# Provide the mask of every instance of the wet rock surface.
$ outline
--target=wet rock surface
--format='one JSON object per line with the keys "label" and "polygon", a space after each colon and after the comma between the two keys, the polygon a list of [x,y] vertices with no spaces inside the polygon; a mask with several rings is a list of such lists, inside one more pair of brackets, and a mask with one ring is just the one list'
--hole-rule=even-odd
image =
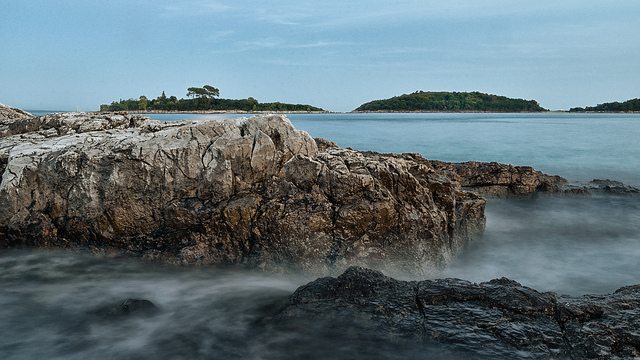
{"label": "wet rock surface", "polygon": [[160,309],[151,301],[144,299],[136,299],[130,298],[123,301],[118,305],[104,308],[95,312],[101,319],[113,320],[121,318],[134,316],[139,317],[150,317],[160,313]]}
{"label": "wet rock surface", "polygon": [[607,179],[595,179],[585,184],[570,184],[564,188],[567,193],[575,193],[582,194],[580,193],[595,194],[603,194],[621,196],[636,196],[640,195],[640,189],[625,184],[621,182]]}
{"label": "wet rock surface", "polygon": [[305,270],[340,271],[353,264],[383,268],[389,264],[400,264],[401,271],[427,271],[447,264],[465,243],[482,234],[485,224],[484,208],[487,201],[475,194],[463,191],[459,184],[418,156],[373,153],[338,148],[329,141],[311,138],[306,132],[296,130],[285,116],[259,116],[234,120],[161,122],[142,116],[119,113],[62,113],[0,122],[0,246],[78,247],[102,252],[114,250],[148,258],[184,264],[236,264],[269,269],[288,267]]}
{"label": "wet rock surface", "polygon": [[[323,321],[352,324],[334,327],[335,337],[378,337],[390,343],[412,341],[416,344],[439,344],[444,348],[465,354],[464,358],[497,359],[530,358],[543,359],[630,359],[640,357],[640,338],[637,333],[640,323],[640,286],[624,287],[609,295],[591,295],[580,297],[559,296],[554,293],[542,293],[505,278],[478,284],[456,279],[413,281],[399,281],[388,277],[377,271],[352,266],[337,278],[320,278],[298,289],[291,297],[290,305],[278,314],[263,321],[267,325],[276,328],[289,326],[304,320]],[[358,328],[357,335],[345,329]]]}

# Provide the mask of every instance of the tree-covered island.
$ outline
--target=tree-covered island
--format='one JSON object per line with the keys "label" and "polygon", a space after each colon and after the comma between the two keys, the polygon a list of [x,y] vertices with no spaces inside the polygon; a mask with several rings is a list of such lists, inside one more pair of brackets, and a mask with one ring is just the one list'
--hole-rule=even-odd
{"label": "tree-covered island", "polygon": [[516,99],[495,95],[477,92],[431,92],[417,91],[413,93],[394,97],[389,99],[372,101],[364,104],[353,111],[360,112],[470,112],[536,112],[549,111],[540,106],[537,101],[531,100]]}
{"label": "tree-covered island", "polygon": [[571,108],[569,111],[572,112],[640,112],[640,99],[636,98],[621,103],[619,102],[614,102],[599,104],[596,106],[588,106],[584,108],[580,107]]}
{"label": "tree-covered island", "polygon": [[143,95],[137,99],[133,99],[114,101],[110,104],[104,104],[100,105],[100,111],[165,111],[169,112],[176,111],[184,112],[193,111],[237,111],[250,112],[254,111],[259,112],[265,111],[284,112],[324,112],[325,110],[310,105],[300,104],[290,104],[277,102],[269,103],[261,103],[251,97],[244,99],[224,99],[218,98],[219,94],[219,89],[209,85],[201,87],[191,87],[187,89],[187,99],[172,96],[166,97],[164,90],[161,95],[155,99],[149,99]]}

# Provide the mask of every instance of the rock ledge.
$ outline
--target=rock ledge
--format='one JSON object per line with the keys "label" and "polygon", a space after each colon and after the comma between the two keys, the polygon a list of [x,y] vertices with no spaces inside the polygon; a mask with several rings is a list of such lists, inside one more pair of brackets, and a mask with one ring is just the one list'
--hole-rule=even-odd
{"label": "rock ledge", "polygon": [[[290,305],[277,315],[263,321],[275,327],[303,320],[346,319],[352,324],[358,324],[358,335],[364,337],[411,340],[418,343],[435,341],[450,349],[467,353],[483,359],[511,359],[515,358],[630,359],[640,357],[640,337],[636,331],[640,326],[640,285],[624,287],[609,295],[576,297],[560,296],[554,293],[542,293],[505,278],[498,279],[479,284],[457,279],[448,279],[417,281],[399,281],[388,277],[377,271],[352,266],[337,278],[322,278],[301,287],[292,296]],[[335,336],[354,336],[348,334]]]}

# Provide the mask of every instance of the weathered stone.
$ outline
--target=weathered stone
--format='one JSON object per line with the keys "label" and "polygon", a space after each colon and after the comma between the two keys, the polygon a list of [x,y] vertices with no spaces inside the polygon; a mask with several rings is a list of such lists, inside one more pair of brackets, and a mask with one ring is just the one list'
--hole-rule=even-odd
{"label": "weathered stone", "polygon": [[460,185],[425,162],[396,155],[341,149],[334,144],[312,139],[306,132],[296,130],[285,116],[258,116],[233,120],[189,122],[158,122],[142,116],[119,113],[65,113],[20,119],[0,125],[0,161],[2,173],[0,188],[0,244],[7,247],[19,245],[77,247],[105,250],[115,249],[148,258],[183,263],[216,264],[242,264],[253,267],[302,269],[316,271],[341,270],[352,264],[367,265],[421,273],[446,265],[464,244],[482,233],[485,224],[484,209],[486,201],[477,195],[460,190]]}
{"label": "weathered stone", "polygon": [[463,189],[487,196],[505,197],[518,196],[531,196],[538,192],[551,192],[560,193],[564,191],[562,187],[569,181],[559,176],[549,176],[528,166],[516,166],[492,162],[488,163],[480,162],[449,163],[431,160],[424,160],[431,166],[449,177],[458,181]]}
{"label": "weathered stone", "polygon": [[0,103],[0,126],[2,126],[3,122],[2,120],[12,120],[27,117],[34,116],[29,113],[20,109],[17,109]]}
{"label": "weathered stone", "polygon": [[[388,339],[413,339],[414,343],[439,342],[444,347],[465,352],[473,357],[493,359],[535,358],[539,359],[560,358],[583,359],[627,359],[640,357],[640,337],[637,333],[640,323],[640,285],[622,288],[610,295],[575,297],[559,296],[554,293],[542,293],[505,278],[498,279],[479,284],[457,279],[413,281],[399,281],[388,277],[377,271],[352,267],[336,278],[322,278],[301,287],[292,295],[289,306],[276,315],[264,320],[265,324],[276,327],[307,320],[321,322],[325,319],[347,319],[351,323],[359,324],[358,335]],[[349,337],[349,333],[337,333],[338,337]],[[333,327],[334,331],[340,332],[341,327]]]}

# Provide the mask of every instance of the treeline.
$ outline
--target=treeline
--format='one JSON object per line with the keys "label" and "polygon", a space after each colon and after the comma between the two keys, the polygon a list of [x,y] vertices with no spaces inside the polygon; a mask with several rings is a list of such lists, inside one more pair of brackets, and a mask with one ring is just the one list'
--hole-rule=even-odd
{"label": "treeline", "polygon": [[476,92],[429,92],[417,91],[411,94],[406,94],[388,99],[371,101],[360,106],[355,111],[403,112],[436,111],[450,112],[463,111],[502,112],[533,112],[548,111],[543,108],[534,100],[513,99],[508,97]]}
{"label": "treeline", "polygon": [[149,100],[146,96],[142,95],[137,99],[130,99],[115,101],[110,104],[104,104],[100,105],[100,111],[146,111],[150,110],[159,111],[205,111],[210,110],[214,111],[218,110],[222,111],[231,110],[245,111],[249,112],[254,111],[324,111],[323,109],[309,105],[301,104],[290,104],[277,102],[271,103],[261,103],[251,97],[244,99],[220,99],[215,97],[219,94],[219,90],[206,84],[203,88],[192,87],[188,88],[187,96],[191,96],[191,99],[179,99],[175,96],[167,97],[163,91],[162,95],[154,99]]}
{"label": "treeline", "polygon": [[584,108],[580,107],[571,108],[569,111],[572,112],[629,112],[640,112],[640,99],[637,98],[626,101],[622,103],[618,102],[615,102],[599,104],[596,106],[589,106]]}

